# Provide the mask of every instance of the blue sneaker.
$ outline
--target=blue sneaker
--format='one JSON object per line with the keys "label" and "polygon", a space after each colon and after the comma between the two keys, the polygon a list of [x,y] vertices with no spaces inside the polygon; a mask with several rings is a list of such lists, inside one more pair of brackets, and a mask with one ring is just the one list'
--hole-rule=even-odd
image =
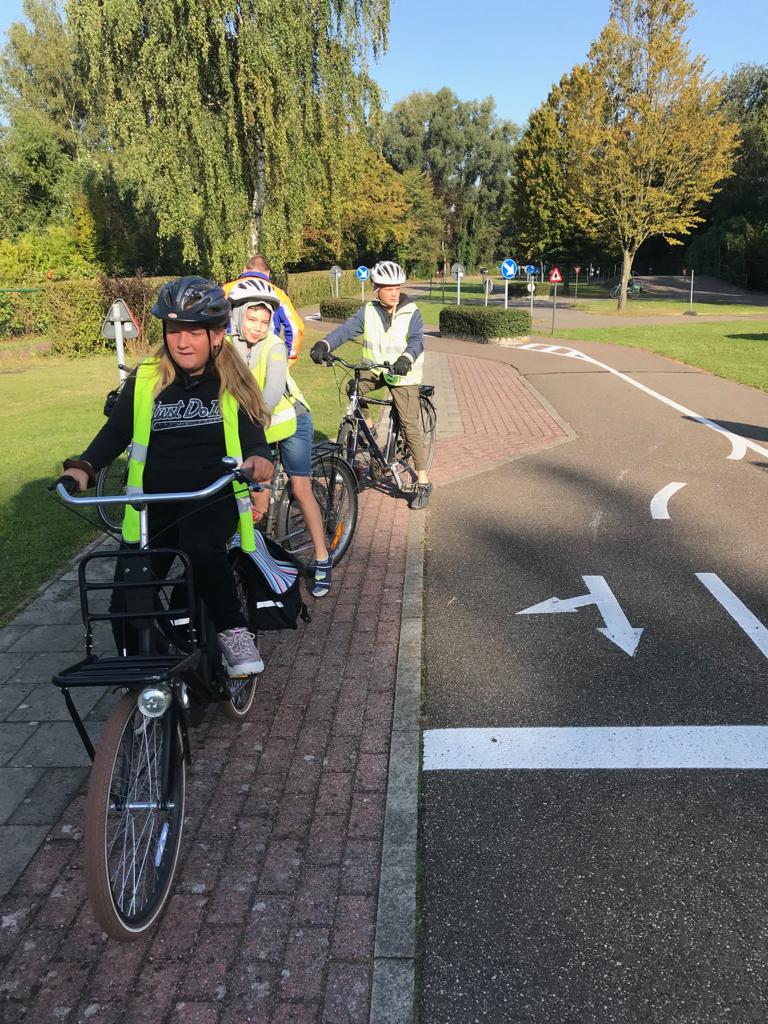
{"label": "blue sneaker", "polygon": [[313,597],[317,598],[321,598],[327,595],[331,587],[331,574],[332,562],[330,558],[316,561],[315,566],[314,579],[311,591]]}

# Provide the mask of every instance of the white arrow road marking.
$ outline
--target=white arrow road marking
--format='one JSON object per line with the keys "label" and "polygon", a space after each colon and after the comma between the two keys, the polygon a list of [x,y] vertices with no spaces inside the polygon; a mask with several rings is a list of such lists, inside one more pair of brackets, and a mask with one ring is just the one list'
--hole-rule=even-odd
{"label": "white arrow road marking", "polygon": [[620,371],[577,350],[563,346],[545,345],[541,343],[531,342],[519,347],[523,349],[542,352],[585,361],[601,368],[683,414],[687,417],[725,436],[731,442],[731,451],[727,457],[731,460],[740,460],[751,450],[768,459],[768,450],[755,442],[742,437],[650,388]]}
{"label": "white arrow road marking", "polygon": [[666,520],[670,519],[668,508],[668,502],[674,494],[687,484],[680,482],[671,482],[656,493],[652,499],[650,505],[651,514],[653,519],[661,520],[662,519]]}
{"label": "white arrow road marking", "polygon": [[696,573],[697,577],[715,598],[742,629],[748,637],[758,648],[764,656],[768,657],[768,630],[765,626],[720,578],[716,573]]}
{"label": "white arrow road marking", "polygon": [[574,727],[506,728],[462,728],[424,731],[424,770],[575,769],[768,769],[768,726],[735,726]]}
{"label": "white arrow road marking", "polygon": [[603,576],[583,576],[582,578],[590,593],[568,599],[552,598],[517,612],[518,615],[533,614],[548,614],[574,612],[581,608],[592,604],[596,605],[605,623],[605,627],[598,627],[598,631],[630,656],[634,655],[643,632],[643,628],[633,628],[618,601]]}

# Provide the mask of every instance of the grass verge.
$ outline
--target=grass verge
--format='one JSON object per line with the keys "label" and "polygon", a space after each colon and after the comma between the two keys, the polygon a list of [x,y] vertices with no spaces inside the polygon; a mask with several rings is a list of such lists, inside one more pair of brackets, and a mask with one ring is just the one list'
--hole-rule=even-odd
{"label": "grass verge", "polygon": [[768,324],[753,324],[743,321],[708,323],[692,322],[684,324],[657,325],[626,327],[588,328],[557,331],[557,338],[576,341],[591,341],[644,349],[708,371],[718,376],[752,386],[768,392]]}
{"label": "grass verge", "polygon": [[[624,316],[683,316],[691,309],[688,303],[682,300],[642,298],[628,300],[624,311],[617,311],[615,299],[605,298],[601,301],[583,301],[578,299],[574,307],[581,312],[615,316],[619,319]],[[732,316],[751,315],[768,317],[768,307],[760,305],[694,302],[693,309],[697,315],[728,317]]]}
{"label": "grass verge", "polygon": [[[49,484],[61,473],[61,459],[80,453],[104,423],[103,406],[106,393],[116,383],[117,373],[114,356],[96,356],[75,361],[52,357],[31,357],[15,361],[12,367],[0,369],[0,432],[4,440],[0,453],[0,565],[0,624],[8,619],[37,589],[98,533],[96,513],[86,512],[86,523],[46,491]],[[318,331],[307,330],[295,376],[312,407],[317,437],[335,437],[346,398],[341,373],[313,365],[308,355],[312,344],[322,336]],[[340,353],[352,362],[358,358],[359,346],[351,344]]]}

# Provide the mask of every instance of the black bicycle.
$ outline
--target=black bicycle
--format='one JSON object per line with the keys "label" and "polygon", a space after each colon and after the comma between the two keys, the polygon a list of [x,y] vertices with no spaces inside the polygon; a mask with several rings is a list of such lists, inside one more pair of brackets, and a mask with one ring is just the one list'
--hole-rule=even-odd
{"label": "black bicycle", "polygon": [[[184,823],[187,769],[191,761],[189,727],[202,719],[206,705],[218,704],[227,716],[239,722],[246,718],[253,704],[258,677],[230,680],[223,667],[215,628],[195,591],[190,560],[182,550],[148,547],[148,506],[158,502],[203,501],[231,488],[233,480],[242,479],[232,459],[224,459],[228,471],[204,490],[186,493],[72,497],[60,483],[56,492],[69,505],[132,504],[140,510],[140,548],[91,552],[79,564],[80,603],[85,630],[85,658],[53,676],[53,684],[60,688],[75,726],[93,764],[86,801],[84,866],[88,894],[97,922],[110,937],[125,941],[139,938],[156,921],[169,898],[179,856]],[[105,728],[96,750],[75,706],[70,691],[91,686],[107,687],[123,693]],[[108,621],[116,631],[133,629],[138,652],[99,657],[94,651],[94,625]],[[230,553],[242,609],[249,621],[250,560],[237,548]],[[152,576],[153,555],[174,556],[172,566],[162,578]],[[112,591],[121,610],[102,611],[97,595]],[[117,560],[116,579],[105,581],[104,560]]]}
{"label": "black bicycle", "polygon": [[[390,364],[351,364],[340,357],[329,354],[325,360],[330,364],[338,363],[352,372],[348,390],[349,402],[338,431],[337,444],[360,480],[367,470],[376,481],[391,476],[400,492],[404,492],[413,488],[417,479],[412,453],[406,444],[397,410],[392,399],[366,397],[362,401],[358,391],[361,375],[372,370],[392,371]],[[426,470],[432,465],[436,440],[436,411],[432,401],[435,389],[433,385],[419,385],[420,427],[426,458]],[[381,446],[373,429],[368,426],[360,402],[389,409],[385,436]],[[406,476],[410,478],[408,487],[405,480]]]}

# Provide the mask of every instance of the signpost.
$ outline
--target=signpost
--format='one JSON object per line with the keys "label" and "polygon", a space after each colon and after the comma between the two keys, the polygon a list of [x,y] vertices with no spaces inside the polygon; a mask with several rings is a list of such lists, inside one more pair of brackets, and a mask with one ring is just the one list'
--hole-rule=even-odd
{"label": "signpost", "polygon": [[455,262],[451,268],[451,274],[457,283],[457,296],[456,305],[460,304],[460,286],[461,279],[466,273],[466,268],[459,262]]}
{"label": "signpost", "polygon": [[518,266],[515,260],[511,258],[507,258],[500,264],[500,271],[505,280],[505,288],[504,309],[508,308],[508,282],[517,275],[518,270]]}
{"label": "signpost", "polygon": [[693,305],[694,283],[695,271],[692,267],[690,278],[690,298],[689,313],[693,315]]}
{"label": "signpost", "polygon": [[554,335],[555,325],[555,321],[557,294],[557,287],[563,280],[562,275],[558,268],[554,267],[550,273],[549,278],[549,283],[554,285],[551,334]]}
{"label": "signpost", "polygon": [[581,270],[581,266],[575,266],[574,269],[576,277],[575,285],[574,304],[577,300],[578,292],[578,285],[579,275]]}
{"label": "signpost", "polygon": [[[371,274],[369,270],[366,266],[362,265],[356,269],[357,278],[360,280],[361,284],[362,301],[365,305],[365,283]],[[430,292],[431,290],[431,279],[430,281]]]}
{"label": "signpost", "polygon": [[534,297],[536,286],[533,277],[529,277],[527,286],[527,290],[530,295],[530,308],[531,322],[533,322],[534,304]]}
{"label": "signpost", "polygon": [[339,282],[343,273],[342,268],[337,265],[333,265],[330,269],[329,273],[331,281],[331,286],[332,294],[335,298],[339,298]]}
{"label": "signpost", "polygon": [[101,332],[102,337],[110,339],[114,338],[116,342],[117,357],[119,373],[121,381],[126,379],[127,371],[124,365],[125,361],[124,339],[138,338],[140,334],[140,329],[127,304],[122,299],[118,299],[113,302],[104,321]]}

